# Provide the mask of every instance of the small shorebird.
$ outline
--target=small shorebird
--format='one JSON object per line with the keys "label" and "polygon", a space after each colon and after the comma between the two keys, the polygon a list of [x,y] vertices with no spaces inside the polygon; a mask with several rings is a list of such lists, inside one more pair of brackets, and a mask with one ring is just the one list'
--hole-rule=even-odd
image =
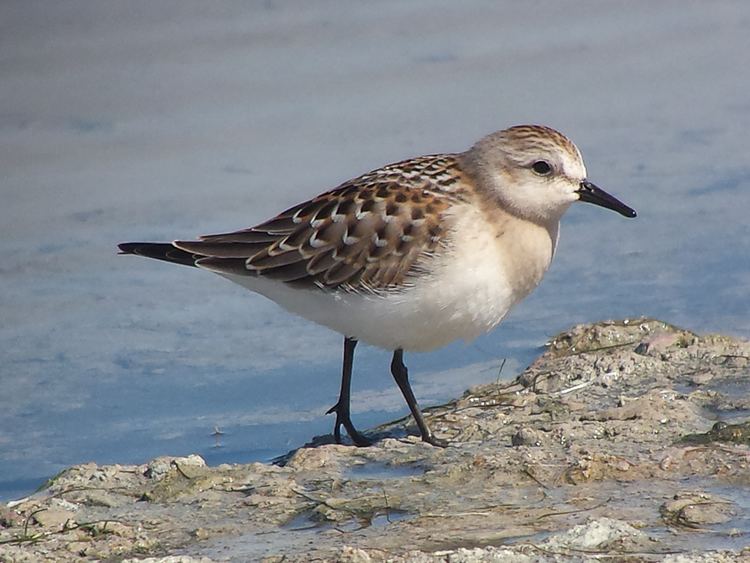
{"label": "small shorebird", "polygon": [[354,428],[350,415],[350,389],[354,351],[358,340],[393,351],[391,371],[426,442],[442,447],[447,443],[433,435],[424,420],[409,383],[402,352],[431,350],[458,339],[472,339],[496,326],[514,306],[538,285],[553,259],[562,215],[574,201],[584,201],[611,209],[627,217],[636,217],[636,212],[589,181],[579,149],[566,137],[549,127],[525,124],[489,134],[464,153],[423,156],[381,167],[285,211],[270,220],[244,230],[169,243],[131,242],[118,245],[122,253],[135,254],[212,271],[272,300],[289,311],[344,334],[343,369],[339,399],[327,413],[335,413],[334,437],[340,444],[342,424],[356,446],[370,445],[371,441]]}

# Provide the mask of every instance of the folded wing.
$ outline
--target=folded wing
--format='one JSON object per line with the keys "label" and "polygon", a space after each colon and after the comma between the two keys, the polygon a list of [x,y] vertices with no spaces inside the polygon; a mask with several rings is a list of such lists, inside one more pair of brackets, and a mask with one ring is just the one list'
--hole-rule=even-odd
{"label": "folded wing", "polygon": [[452,155],[437,155],[390,165],[348,182],[307,202],[300,204],[257,226],[234,232],[204,236],[194,241],[176,241],[171,244],[155,243],[127,243],[120,245],[121,251],[187,265],[193,265],[225,275],[262,276],[297,286],[358,291],[396,290],[409,284],[409,277],[423,268],[438,249],[450,243],[450,229],[443,214],[453,202],[461,199],[461,178]]}

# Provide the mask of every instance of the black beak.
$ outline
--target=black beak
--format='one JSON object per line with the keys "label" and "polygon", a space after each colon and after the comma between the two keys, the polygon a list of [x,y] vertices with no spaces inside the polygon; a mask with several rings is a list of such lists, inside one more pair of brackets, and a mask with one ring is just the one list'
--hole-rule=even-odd
{"label": "black beak", "polygon": [[637,215],[635,210],[629,207],[594,184],[584,179],[580,184],[580,188],[577,191],[580,201],[587,202],[613,210],[626,217],[633,218]]}

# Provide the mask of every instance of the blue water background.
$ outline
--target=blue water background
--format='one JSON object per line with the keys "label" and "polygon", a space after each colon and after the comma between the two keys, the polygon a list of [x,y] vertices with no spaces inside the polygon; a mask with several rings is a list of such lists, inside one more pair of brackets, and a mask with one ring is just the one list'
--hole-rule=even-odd
{"label": "blue water background", "polygon": [[[547,338],[575,323],[648,314],[697,330],[750,336],[750,98],[750,10],[744,1],[632,3],[623,1],[536,2],[199,2],[3,2],[0,11],[0,500],[22,496],[63,467],[80,462],[137,463],[158,455],[200,453],[211,463],[268,459],[330,430],[333,420],[323,414],[337,399],[341,336],[291,316],[272,303],[207,273],[115,254],[117,241],[166,240],[242,228],[374,167],[413,155],[463,150],[485,133],[521,122],[546,123],[567,133],[583,151],[591,179],[639,210],[635,221],[589,205],[575,205],[565,218],[557,257],[544,283],[495,331],[470,344],[457,343],[433,353],[407,355],[416,394],[425,406],[448,400],[474,384],[513,376],[538,354]],[[362,429],[407,413],[388,372],[389,353],[361,345],[357,354],[353,404],[354,420]],[[214,427],[225,433],[215,448]]]}

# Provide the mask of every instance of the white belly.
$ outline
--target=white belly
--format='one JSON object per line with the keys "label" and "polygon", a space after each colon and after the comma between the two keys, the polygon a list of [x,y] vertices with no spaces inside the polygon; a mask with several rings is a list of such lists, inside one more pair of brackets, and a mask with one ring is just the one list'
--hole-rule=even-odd
{"label": "white belly", "polygon": [[485,287],[473,287],[470,294],[460,292],[458,287],[441,287],[434,283],[423,285],[403,293],[380,296],[345,293],[325,293],[320,290],[301,290],[263,279],[234,276],[225,277],[269,298],[291,312],[345,335],[388,350],[428,351],[458,339],[470,340],[497,325],[510,308],[511,303],[507,295]]}

